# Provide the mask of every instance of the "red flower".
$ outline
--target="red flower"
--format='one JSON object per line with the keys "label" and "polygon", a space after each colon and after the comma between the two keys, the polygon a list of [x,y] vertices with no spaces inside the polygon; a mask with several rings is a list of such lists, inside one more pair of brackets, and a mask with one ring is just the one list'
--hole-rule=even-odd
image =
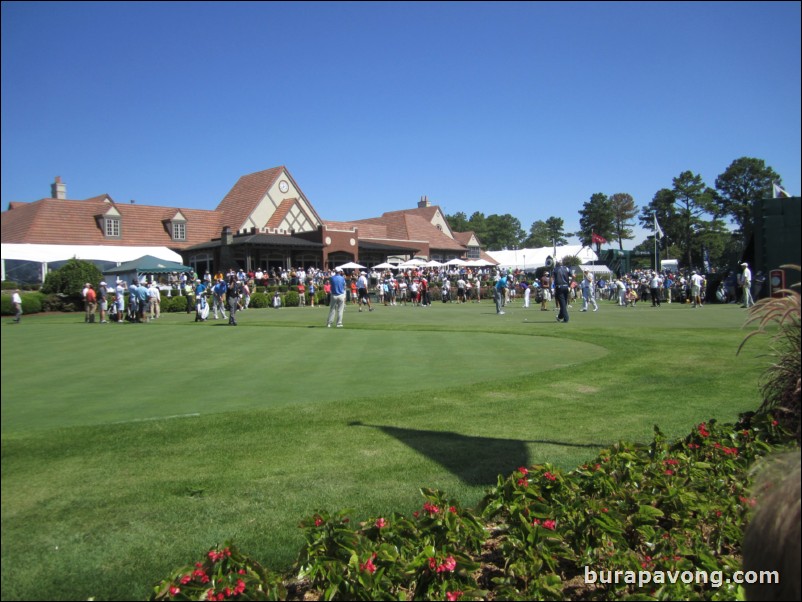
{"label": "red flower", "polygon": [[698,431],[701,436],[706,438],[706,437],[710,436],[710,434],[706,427],[706,423],[702,422],[698,427]]}
{"label": "red flower", "polygon": [[317,516],[314,519],[314,523],[316,527],[318,527],[325,523],[324,522],[324,521],[321,517]]}
{"label": "red flower", "polygon": [[191,582],[192,578],[192,575],[188,574],[183,576],[180,581],[182,585],[186,585]]}
{"label": "red flower", "polygon": [[529,483],[527,478],[521,478],[517,480],[517,485],[524,487],[526,487],[530,484]]}
{"label": "red flower", "polygon": [[524,475],[528,474],[528,469],[525,467],[522,466],[518,468],[518,472],[519,472]]}
{"label": "red flower", "polygon": [[778,426],[778,424],[779,424],[777,420],[772,420],[772,426]]}
{"label": "red flower", "polygon": [[387,524],[386,520],[384,518],[380,518],[376,520],[375,525],[378,529],[384,528]]}
{"label": "red flower", "polygon": [[457,591],[451,592],[446,592],[446,597],[449,602],[454,602],[458,600],[463,594],[463,592],[458,590]]}
{"label": "red flower", "polygon": [[675,459],[667,459],[663,461],[665,465],[678,465],[679,463],[679,461]]}
{"label": "red flower", "polygon": [[239,595],[243,593],[245,591],[246,587],[246,586],[245,582],[240,579],[238,579],[234,590],[235,594],[235,595]]}
{"label": "red flower", "polygon": [[543,526],[545,529],[554,530],[556,526],[556,521],[552,520],[548,520],[544,521]]}
{"label": "red flower", "polygon": [[453,514],[457,514],[457,510],[455,506],[450,506],[449,508],[449,512],[450,512]]}
{"label": "red flower", "polygon": [[429,566],[431,570],[435,570],[437,567],[437,563],[435,558],[434,557],[430,557],[429,560]]}
{"label": "red flower", "polygon": [[427,502],[424,503],[423,509],[431,515],[439,513],[440,511],[439,507],[436,506],[427,501]]}
{"label": "red flower", "polygon": [[548,480],[552,481],[556,481],[557,479],[557,477],[550,472],[546,471],[543,476]]}
{"label": "red flower", "polygon": [[674,471],[670,470],[671,469],[666,469],[664,472],[664,474],[670,476],[674,474]]}
{"label": "red flower", "polygon": [[438,568],[436,571],[441,572],[445,571],[450,572],[454,571],[456,567],[456,561],[452,556],[448,556],[444,561]]}
{"label": "red flower", "polygon": [[366,563],[360,565],[360,570],[364,570],[371,574],[376,571],[376,567],[373,563],[373,559],[377,558],[375,552],[371,557]]}
{"label": "red flower", "polygon": [[180,589],[179,587],[175,586],[170,586],[169,591],[169,592],[171,596],[175,596],[179,594],[181,590]]}

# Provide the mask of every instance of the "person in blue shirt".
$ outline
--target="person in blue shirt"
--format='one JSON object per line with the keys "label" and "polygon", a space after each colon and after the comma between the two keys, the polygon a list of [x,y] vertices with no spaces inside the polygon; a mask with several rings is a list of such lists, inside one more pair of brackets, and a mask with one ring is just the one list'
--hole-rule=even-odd
{"label": "person in blue shirt", "polygon": [[342,323],[345,304],[345,281],[342,268],[336,268],[334,275],[330,278],[331,292],[331,297],[329,313],[326,327],[330,328],[336,317],[336,327],[340,329],[343,325]]}
{"label": "person in blue shirt", "polygon": [[196,312],[195,322],[201,321],[205,321],[206,317],[203,317],[205,307],[208,316],[207,302],[205,298],[206,292],[206,286],[203,281],[199,280],[195,288]]}
{"label": "person in blue shirt", "polygon": [[149,303],[150,296],[148,287],[144,279],[137,289],[138,300],[137,315],[137,322],[143,323],[147,320],[146,313]]}
{"label": "person in blue shirt", "polygon": [[218,278],[218,280],[212,289],[213,295],[213,306],[214,320],[218,319],[218,309],[222,315],[223,319],[227,319],[223,297],[226,293],[227,286],[224,280]]}
{"label": "person in blue shirt", "polygon": [[505,315],[503,310],[505,299],[505,295],[507,287],[507,271],[503,269],[498,280],[495,284],[494,297],[497,313],[497,315]]}

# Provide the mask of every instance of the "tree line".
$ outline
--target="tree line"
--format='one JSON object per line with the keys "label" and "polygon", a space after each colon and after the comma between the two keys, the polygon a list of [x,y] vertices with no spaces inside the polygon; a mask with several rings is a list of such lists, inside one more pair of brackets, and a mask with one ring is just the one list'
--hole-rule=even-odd
{"label": "tree line", "polygon": [[730,266],[739,259],[751,235],[753,201],[773,197],[773,184],[782,185],[782,178],[761,159],[744,157],[733,161],[725,171],[717,177],[713,187],[706,184],[701,176],[688,170],[673,178],[671,188],[658,189],[650,202],[638,208],[632,195],[621,192],[608,195],[600,192],[592,194],[579,212],[580,231],[566,233],[563,218],[555,216],[533,222],[527,235],[518,219],[509,214],[485,216],[482,212],[474,212],[469,219],[463,211],[445,217],[454,231],[473,231],[485,249],[490,251],[515,248],[534,248],[568,244],[568,237],[577,237],[583,245],[595,247],[596,252],[600,253],[603,239],[623,250],[624,241],[635,239],[633,228],[637,223],[652,234],[634,247],[635,251],[653,251],[656,236],[663,255],[680,259],[687,266]]}

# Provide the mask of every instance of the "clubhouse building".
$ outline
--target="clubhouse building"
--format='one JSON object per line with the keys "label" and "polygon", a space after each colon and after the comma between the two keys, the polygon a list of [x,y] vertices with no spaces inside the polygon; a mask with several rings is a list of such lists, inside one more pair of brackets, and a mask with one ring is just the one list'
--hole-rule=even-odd
{"label": "clubhouse building", "polygon": [[351,261],[370,267],[386,262],[398,264],[415,256],[444,263],[455,258],[467,260],[484,259],[496,263],[480,249],[480,242],[472,232],[452,232],[441,209],[423,197],[413,209],[394,211],[375,217],[346,222],[323,220],[284,165],[242,176],[214,210],[205,210],[118,203],[106,194],[82,200],[68,200],[65,183],[58,176],[51,186],[51,196],[32,202],[10,202],[7,210],[2,212],[2,278],[22,282],[41,282],[48,270],[57,268],[72,257],[94,262],[102,271],[147,255],[190,266],[199,274],[237,268],[247,270],[299,267],[328,268]]}

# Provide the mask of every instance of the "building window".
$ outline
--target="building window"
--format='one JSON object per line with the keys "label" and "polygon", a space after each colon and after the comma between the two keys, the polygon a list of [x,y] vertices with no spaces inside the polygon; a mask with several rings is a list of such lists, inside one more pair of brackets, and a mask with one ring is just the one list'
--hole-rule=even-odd
{"label": "building window", "polygon": [[173,234],[173,240],[186,240],[186,224],[183,222],[172,222]]}
{"label": "building window", "polygon": [[105,218],[105,236],[109,238],[120,238],[120,219],[116,218]]}
{"label": "building window", "polygon": [[481,251],[480,247],[474,247],[470,246],[472,247],[468,247],[468,251],[467,255],[469,259],[477,259],[481,257]]}

